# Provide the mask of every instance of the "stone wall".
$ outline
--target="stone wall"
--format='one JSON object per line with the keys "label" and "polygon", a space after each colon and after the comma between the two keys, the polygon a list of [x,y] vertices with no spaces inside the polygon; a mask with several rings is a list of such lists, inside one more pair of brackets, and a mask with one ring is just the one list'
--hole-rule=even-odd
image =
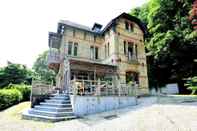
{"label": "stone wall", "polygon": [[115,96],[77,96],[71,95],[71,103],[73,107],[72,106],[73,111],[76,116],[83,116],[89,114],[90,114],[107,111],[113,110],[129,106],[132,106],[137,104],[137,99],[134,97],[129,97],[119,96],[121,97]]}

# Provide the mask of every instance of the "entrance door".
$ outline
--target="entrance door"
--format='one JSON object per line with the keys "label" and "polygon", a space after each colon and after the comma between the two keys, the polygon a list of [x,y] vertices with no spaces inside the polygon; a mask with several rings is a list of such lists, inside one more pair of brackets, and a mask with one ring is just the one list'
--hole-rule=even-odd
{"label": "entrance door", "polygon": [[139,83],[139,79],[138,78],[139,76],[137,72],[133,72],[129,71],[130,72],[126,72],[126,83],[128,84],[130,82],[134,82]]}

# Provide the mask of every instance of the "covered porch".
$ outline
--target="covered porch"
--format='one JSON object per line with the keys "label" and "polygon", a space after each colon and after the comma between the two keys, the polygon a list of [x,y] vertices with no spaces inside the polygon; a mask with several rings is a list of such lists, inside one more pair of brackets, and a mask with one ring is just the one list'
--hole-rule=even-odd
{"label": "covered porch", "polygon": [[76,60],[71,60],[69,61],[70,65],[70,83],[68,87],[69,87],[69,93],[73,95],[88,96],[135,96],[136,92],[136,86],[133,84],[120,83],[119,76],[117,70],[117,66],[104,64],[92,62],[87,62]]}

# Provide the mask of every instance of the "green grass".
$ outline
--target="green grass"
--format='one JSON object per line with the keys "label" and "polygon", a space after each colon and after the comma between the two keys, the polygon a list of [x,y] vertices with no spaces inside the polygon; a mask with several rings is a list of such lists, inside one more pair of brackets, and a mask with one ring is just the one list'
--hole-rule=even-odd
{"label": "green grass", "polygon": [[30,130],[32,131],[37,130],[41,131],[46,130],[46,129],[54,126],[54,124],[52,123],[48,123],[39,121],[27,120],[22,119],[22,112],[26,109],[30,107],[30,102],[24,102],[17,105],[11,107],[5,110],[0,112],[0,130],[7,131],[19,131]]}

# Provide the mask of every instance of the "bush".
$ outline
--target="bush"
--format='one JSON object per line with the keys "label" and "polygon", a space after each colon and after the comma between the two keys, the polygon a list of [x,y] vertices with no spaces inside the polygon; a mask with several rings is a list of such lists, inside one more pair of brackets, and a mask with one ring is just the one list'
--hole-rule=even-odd
{"label": "bush", "polygon": [[192,93],[192,95],[196,93],[197,89],[197,76],[195,76],[187,80],[185,84],[184,85],[188,87],[187,89],[192,91],[191,95]]}
{"label": "bush", "polygon": [[23,97],[23,101],[29,101],[30,100],[31,86],[23,84],[9,84],[9,86],[5,88],[10,89],[16,89],[20,91]]}
{"label": "bush", "polygon": [[1,89],[0,92],[0,110],[4,109],[20,102],[23,98],[22,94],[19,90],[15,89]]}

